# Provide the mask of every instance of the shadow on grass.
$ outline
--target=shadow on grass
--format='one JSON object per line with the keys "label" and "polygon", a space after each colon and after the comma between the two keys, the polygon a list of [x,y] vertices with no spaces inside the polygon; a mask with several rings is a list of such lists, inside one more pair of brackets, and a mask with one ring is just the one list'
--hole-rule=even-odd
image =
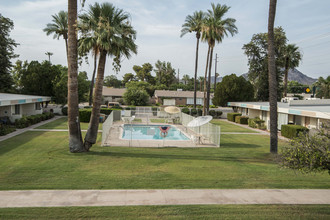
{"label": "shadow on grass", "polygon": [[226,144],[221,144],[220,148],[230,148],[234,149],[233,148],[237,149],[239,148],[246,149],[251,148],[249,149],[254,148],[261,148],[262,146],[254,144],[245,144],[229,143],[224,143]]}

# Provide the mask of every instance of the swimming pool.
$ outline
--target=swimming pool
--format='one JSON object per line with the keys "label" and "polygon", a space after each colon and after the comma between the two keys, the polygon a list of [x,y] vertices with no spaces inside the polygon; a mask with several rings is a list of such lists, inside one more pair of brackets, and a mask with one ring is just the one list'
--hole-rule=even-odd
{"label": "swimming pool", "polygon": [[122,137],[124,139],[131,140],[184,140],[190,140],[187,136],[175,127],[174,126],[166,125],[170,127],[170,128],[166,137],[165,138],[161,136],[161,133],[159,127],[162,125],[133,125],[125,124],[123,128],[123,132]]}

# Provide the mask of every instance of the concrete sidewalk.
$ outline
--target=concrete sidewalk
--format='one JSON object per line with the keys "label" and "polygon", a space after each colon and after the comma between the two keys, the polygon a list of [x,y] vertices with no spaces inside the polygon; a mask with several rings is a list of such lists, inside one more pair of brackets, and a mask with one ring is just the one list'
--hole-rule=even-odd
{"label": "concrete sidewalk", "polygon": [[11,207],[53,207],[76,206],[119,206],[142,205],[183,205],[206,204],[330,204],[330,190],[314,189],[168,189],[164,190],[39,190],[17,191],[0,191],[0,208]]}

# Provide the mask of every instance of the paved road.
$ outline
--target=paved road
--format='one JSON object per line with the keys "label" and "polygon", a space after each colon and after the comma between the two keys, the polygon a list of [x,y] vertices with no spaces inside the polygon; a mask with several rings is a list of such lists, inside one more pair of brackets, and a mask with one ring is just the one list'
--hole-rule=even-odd
{"label": "paved road", "polygon": [[314,189],[169,189],[165,190],[45,190],[11,191],[0,191],[0,207],[53,207],[76,206],[118,206],[141,205],[182,205],[205,204],[330,204],[330,190]]}

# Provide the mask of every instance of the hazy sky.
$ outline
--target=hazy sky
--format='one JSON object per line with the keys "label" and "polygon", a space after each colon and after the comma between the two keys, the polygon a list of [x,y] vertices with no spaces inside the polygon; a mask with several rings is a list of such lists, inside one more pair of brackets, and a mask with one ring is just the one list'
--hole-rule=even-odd
{"label": "hazy sky", "polygon": [[[180,38],[180,31],[187,15],[191,15],[194,11],[201,10],[205,11],[211,8],[211,2],[225,4],[231,7],[226,17],[235,18],[239,33],[233,37],[225,38],[221,44],[216,45],[215,50],[219,57],[218,70],[221,76],[233,73],[240,75],[248,71],[247,60],[241,47],[250,41],[253,34],[267,31],[268,8],[269,0],[225,0],[219,1],[197,0],[114,0],[109,2],[131,14],[133,27],[137,30],[137,36],[138,54],[132,56],[130,60],[123,60],[121,71],[116,75],[120,80],[125,73],[132,72],[133,65],[141,65],[148,62],[154,65],[157,60],[169,61],[175,69],[180,69],[180,76],[187,74],[192,77],[194,73],[195,51],[196,39],[193,33]],[[330,73],[330,0],[278,0],[275,26],[283,26],[290,43],[297,43],[303,54],[303,59],[298,69],[306,75],[316,78],[320,76],[327,77]],[[46,35],[42,30],[52,20],[51,16],[62,10],[67,10],[67,0],[0,0],[0,13],[14,21],[14,29],[11,33],[11,37],[20,45],[16,48],[15,52],[20,55],[19,59],[28,61],[37,60],[41,61],[49,58],[44,54],[49,51],[55,54],[51,57],[52,63],[66,65],[66,59],[65,44],[62,38],[58,40]],[[204,75],[207,49],[207,43],[200,43],[200,50],[198,75]],[[81,71],[86,70],[90,78],[92,73],[92,57],[89,58],[90,65],[85,64],[80,67]],[[112,61],[109,57],[106,64],[106,75],[115,74],[112,68]],[[87,10],[90,3],[94,4],[94,0],[86,0],[86,6],[81,10]],[[100,0],[99,3],[106,2]]]}

